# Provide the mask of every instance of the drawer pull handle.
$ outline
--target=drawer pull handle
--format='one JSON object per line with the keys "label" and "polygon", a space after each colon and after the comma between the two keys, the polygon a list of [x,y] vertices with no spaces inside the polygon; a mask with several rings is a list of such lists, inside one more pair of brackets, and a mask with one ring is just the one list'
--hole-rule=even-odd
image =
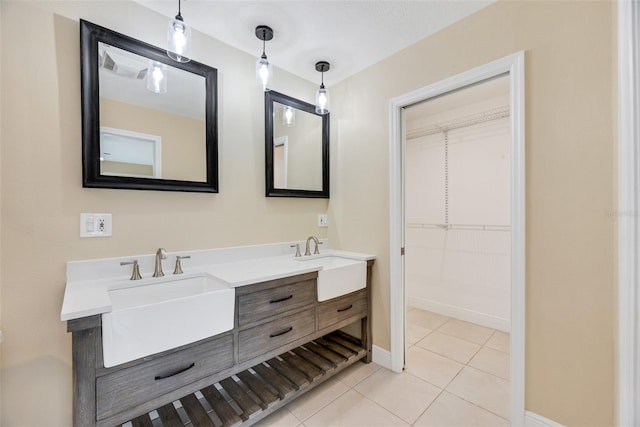
{"label": "drawer pull handle", "polygon": [[291,325],[289,328],[283,331],[276,333],[270,334],[270,338],[272,338],[280,336],[290,332],[294,329],[293,328]]}
{"label": "drawer pull handle", "polygon": [[290,299],[293,298],[293,294],[290,295],[286,297],[270,301],[271,304],[276,303],[282,302]]}
{"label": "drawer pull handle", "polygon": [[351,309],[352,307],[353,309],[353,304],[350,304],[350,305],[344,308],[338,309],[337,312],[343,312]]}
{"label": "drawer pull handle", "polygon": [[194,367],[196,363],[191,363],[190,365],[184,368],[172,373],[166,375],[158,376],[154,378],[156,381],[166,379],[182,373]]}

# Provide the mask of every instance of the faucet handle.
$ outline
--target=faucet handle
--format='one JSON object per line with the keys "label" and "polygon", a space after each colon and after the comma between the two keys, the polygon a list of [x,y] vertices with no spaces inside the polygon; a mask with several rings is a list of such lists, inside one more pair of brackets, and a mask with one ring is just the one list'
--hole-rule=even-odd
{"label": "faucet handle", "polygon": [[130,280],[138,280],[142,279],[142,277],[140,273],[139,268],[138,260],[132,260],[134,261],[124,262],[120,262],[121,267],[122,266],[127,265],[133,265],[132,276],[131,274]]}
{"label": "faucet handle", "polygon": [[183,271],[181,265],[181,259],[189,259],[192,257],[189,255],[185,256],[176,256],[176,261],[174,270],[173,274],[183,274]]}
{"label": "faucet handle", "polygon": [[315,247],[314,255],[316,255],[320,254],[319,249],[319,245],[323,244],[323,242],[319,241],[317,241]]}
{"label": "faucet handle", "polygon": [[289,246],[293,248],[295,247],[296,248],[296,252],[294,257],[300,257],[302,256],[300,250],[300,244],[298,243],[294,245]]}

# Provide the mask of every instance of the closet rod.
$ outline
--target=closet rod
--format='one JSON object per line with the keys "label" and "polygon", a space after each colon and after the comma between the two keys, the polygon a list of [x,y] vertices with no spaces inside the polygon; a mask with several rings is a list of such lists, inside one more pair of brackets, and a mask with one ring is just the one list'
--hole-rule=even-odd
{"label": "closet rod", "polygon": [[449,230],[453,229],[458,230],[483,231],[510,231],[511,227],[508,225],[491,225],[469,224],[441,224],[419,223],[407,223],[407,228],[417,228],[438,229]]}
{"label": "closet rod", "polygon": [[490,121],[508,117],[510,116],[510,110],[509,106],[504,106],[482,112],[454,119],[447,122],[432,125],[426,128],[418,129],[407,134],[407,140],[416,139],[425,136],[431,135],[478,124]]}

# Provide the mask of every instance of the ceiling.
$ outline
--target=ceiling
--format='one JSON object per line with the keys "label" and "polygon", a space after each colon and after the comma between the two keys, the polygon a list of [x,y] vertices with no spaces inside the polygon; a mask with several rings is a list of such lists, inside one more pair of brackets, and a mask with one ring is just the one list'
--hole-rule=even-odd
{"label": "ceiling", "polygon": [[[313,82],[319,81],[320,77],[314,66],[317,61],[324,60],[331,62],[331,69],[325,75],[325,83],[329,85],[335,84],[492,3],[495,0],[396,0],[388,1],[366,0],[330,0],[246,1],[182,0],[182,15],[186,23],[194,29],[258,57],[262,52],[262,43],[254,34],[256,25],[269,25],[274,31],[274,39],[266,43],[266,52],[269,59],[275,66]],[[134,0],[139,3],[170,18],[177,14],[178,0]]]}

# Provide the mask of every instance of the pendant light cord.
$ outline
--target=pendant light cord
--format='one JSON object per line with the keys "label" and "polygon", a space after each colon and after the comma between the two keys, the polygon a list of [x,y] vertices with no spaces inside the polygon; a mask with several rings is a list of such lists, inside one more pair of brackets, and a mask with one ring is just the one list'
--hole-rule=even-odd
{"label": "pendant light cord", "polygon": [[266,30],[263,30],[263,38],[262,36],[263,44],[263,49],[262,58],[266,59],[267,57],[265,51],[266,53]]}

